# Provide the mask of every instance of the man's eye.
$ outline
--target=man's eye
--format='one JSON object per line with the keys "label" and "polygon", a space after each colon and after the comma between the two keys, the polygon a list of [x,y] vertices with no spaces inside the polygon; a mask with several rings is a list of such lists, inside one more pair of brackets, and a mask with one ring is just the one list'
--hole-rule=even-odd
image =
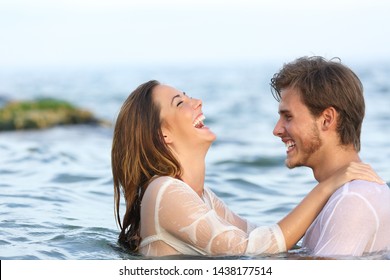
{"label": "man's eye", "polygon": [[183,102],[184,101],[180,101],[177,103],[177,107],[179,107]]}

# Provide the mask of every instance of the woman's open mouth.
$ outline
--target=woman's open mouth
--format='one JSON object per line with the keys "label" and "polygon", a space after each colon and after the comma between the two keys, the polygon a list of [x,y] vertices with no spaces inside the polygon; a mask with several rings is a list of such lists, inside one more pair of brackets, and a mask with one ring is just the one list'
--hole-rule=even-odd
{"label": "woman's open mouth", "polygon": [[193,123],[193,125],[194,127],[199,129],[204,127],[204,125],[203,121],[206,119],[204,115],[202,114],[198,116]]}

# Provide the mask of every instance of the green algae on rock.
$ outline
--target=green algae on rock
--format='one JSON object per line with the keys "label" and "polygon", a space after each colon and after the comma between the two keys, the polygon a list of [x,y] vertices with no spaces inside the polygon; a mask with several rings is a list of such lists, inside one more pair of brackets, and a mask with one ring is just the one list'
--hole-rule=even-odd
{"label": "green algae on rock", "polygon": [[8,103],[2,108],[0,108],[0,131],[9,130],[40,129],[47,128],[59,125],[86,124],[98,124],[102,123],[88,110],[80,109],[65,101],[48,98],[43,98],[31,101],[12,101]]}

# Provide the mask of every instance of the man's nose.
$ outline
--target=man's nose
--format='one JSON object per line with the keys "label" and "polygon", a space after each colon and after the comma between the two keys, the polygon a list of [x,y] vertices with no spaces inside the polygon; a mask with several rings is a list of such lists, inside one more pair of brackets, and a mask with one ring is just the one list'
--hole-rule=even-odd
{"label": "man's nose", "polygon": [[278,121],[275,125],[274,129],[273,130],[273,134],[278,137],[281,137],[284,131],[284,128],[280,120],[278,120]]}

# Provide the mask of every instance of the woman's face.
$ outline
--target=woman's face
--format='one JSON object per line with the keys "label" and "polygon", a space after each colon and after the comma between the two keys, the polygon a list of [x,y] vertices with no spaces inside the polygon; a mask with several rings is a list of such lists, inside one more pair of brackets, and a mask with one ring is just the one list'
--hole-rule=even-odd
{"label": "woman's face", "polygon": [[166,143],[177,148],[188,147],[186,148],[194,149],[194,145],[207,144],[207,148],[216,139],[216,135],[203,123],[205,117],[202,112],[202,101],[188,96],[185,93],[167,85],[157,85],[153,90],[153,99],[160,107],[160,118],[162,121],[162,129],[164,137]]}

